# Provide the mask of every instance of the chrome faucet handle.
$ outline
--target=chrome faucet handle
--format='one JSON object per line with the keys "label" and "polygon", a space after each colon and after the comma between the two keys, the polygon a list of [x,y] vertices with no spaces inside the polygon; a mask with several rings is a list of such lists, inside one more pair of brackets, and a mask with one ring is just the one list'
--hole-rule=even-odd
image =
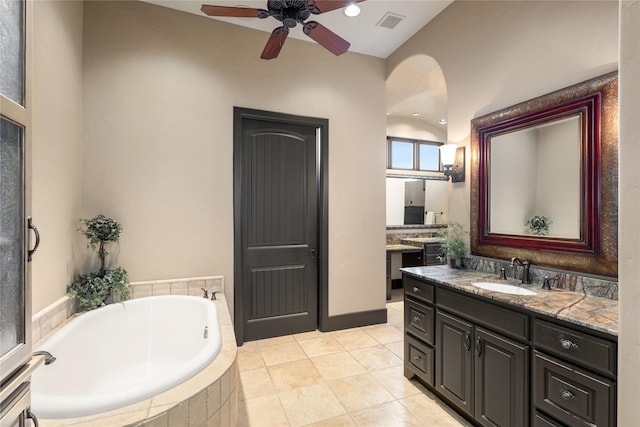
{"label": "chrome faucet handle", "polygon": [[221,292],[219,291],[213,291],[211,297],[212,302],[213,300],[217,300],[216,294]]}
{"label": "chrome faucet handle", "polygon": [[506,270],[504,267],[500,269],[500,278],[501,280],[505,280],[507,279],[506,274]]}
{"label": "chrome faucet handle", "polygon": [[203,298],[208,299],[209,297],[207,289],[203,288],[200,289],[204,292],[203,297]]}

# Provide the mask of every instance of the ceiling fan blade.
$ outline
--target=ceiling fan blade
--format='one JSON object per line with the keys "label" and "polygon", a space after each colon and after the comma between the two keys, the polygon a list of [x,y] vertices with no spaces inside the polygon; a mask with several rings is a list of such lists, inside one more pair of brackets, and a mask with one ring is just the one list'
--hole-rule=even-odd
{"label": "ceiling fan blade", "polygon": [[343,8],[353,3],[358,3],[366,0],[308,0],[308,7],[312,14],[318,14],[323,13],[337,9]]}
{"label": "ceiling fan blade", "polygon": [[348,51],[351,44],[321,24],[315,21],[307,21],[303,27],[303,32],[318,43],[336,55],[340,55]]}
{"label": "ceiling fan blade", "polygon": [[277,57],[289,33],[289,29],[285,27],[279,27],[274,30],[269,38],[261,55],[261,59],[273,59]]}
{"label": "ceiling fan blade", "polygon": [[269,13],[267,10],[251,8],[239,7],[232,7],[209,5],[202,5],[201,10],[204,13],[209,16],[234,17],[246,17],[265,18],[271,15]]}

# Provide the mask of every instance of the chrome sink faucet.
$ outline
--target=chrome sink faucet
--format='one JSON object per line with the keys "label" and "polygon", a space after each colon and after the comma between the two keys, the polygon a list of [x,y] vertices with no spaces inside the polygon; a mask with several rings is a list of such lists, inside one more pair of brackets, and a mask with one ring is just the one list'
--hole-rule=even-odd
{"label": "chrome sink faucet", "polygon": [[514,279],[516,279],[517,271],[517,265],[523,266],[523,270],[521,278],[521,283],[525,284],[526,283],[530,283],[530,276],[529,271],[530,267],[530,263],[526,258],[523,262],[517,257],[513,257],[511,260],[511,266],[513,269]]}

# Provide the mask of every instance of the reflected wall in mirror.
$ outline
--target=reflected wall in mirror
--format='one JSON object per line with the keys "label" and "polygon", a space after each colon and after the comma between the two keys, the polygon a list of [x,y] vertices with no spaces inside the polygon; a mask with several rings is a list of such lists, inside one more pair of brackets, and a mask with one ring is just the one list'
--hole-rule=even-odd
{"label": "reflected wall in mirror", "polygon": [[[472,120],[471,148],[472,152],[471,225],[471,249],[473,254],[506,259],[516,256],[529,259],[535,264],[609,276],[617,276],[617,73],[611,73]],[[531,221],[539,225],[541,217],[547,220],[540,228],[530,227]]]}
{"label": "reflected wall in mirror", "polygon": [[538,125],[490,137],[490,157],[489,192],[491,196],[489,206],[489,233],[520,235],[540,235],[573,239],[580,239],[580,190],[581,114],[575,114],[566,118],[562,118]]}
{"label": "reflected wall in mirror", "polygon": [[388,176],[386,180],[386,210],[387,226],[400,226],[441,224],[446,221],[445,216],[448,204],[447,182],[442,179],[430,179],[419,177],[397,176]]}

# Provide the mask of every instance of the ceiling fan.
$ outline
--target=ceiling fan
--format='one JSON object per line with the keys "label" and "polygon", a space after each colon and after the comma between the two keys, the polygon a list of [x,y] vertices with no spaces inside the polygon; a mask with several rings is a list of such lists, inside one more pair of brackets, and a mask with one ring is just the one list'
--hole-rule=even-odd
{"label": "ceiling fan", "polygon": [[312,39],[336,55],[344,54],[350,48],[350,43],[316,21],[306,21],[312,14],[316,15],[345,7],[351,4],[361,2],[366,0],[267,0],[267,10],[243,7],[233,7],[209,5],[203,5],[200,10],[208,16],[235,17],[253,17],[262,19],[273,17],[283,24],[274,29],[261,55],[261,59],[273,59],[277,57],[289,33],[290,29],[295,27],[298,23],[302,25],[303,32]]}

